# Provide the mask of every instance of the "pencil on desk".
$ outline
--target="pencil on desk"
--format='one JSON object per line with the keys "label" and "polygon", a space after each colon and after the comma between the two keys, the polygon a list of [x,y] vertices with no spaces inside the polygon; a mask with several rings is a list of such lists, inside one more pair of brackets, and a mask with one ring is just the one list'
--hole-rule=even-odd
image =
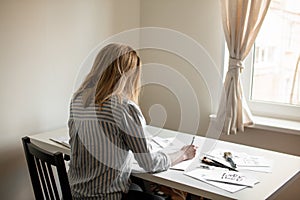
{"label": "pencil on desk", "polygon": [[151,141],[152,141],[158,145],[159,147],[163,148],[165,147],[158,142],[152,138]]}
{"label": "pencil on desk", "polygon": [[69,144],[62,141],[57,140],[57,139],[50,138],[48,139],[56,143],[61,145],[70,149],[71,148]]}

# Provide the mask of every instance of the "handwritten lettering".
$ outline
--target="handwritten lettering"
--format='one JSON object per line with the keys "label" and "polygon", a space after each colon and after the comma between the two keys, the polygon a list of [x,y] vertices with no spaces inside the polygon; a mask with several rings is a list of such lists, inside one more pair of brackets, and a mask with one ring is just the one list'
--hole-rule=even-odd
{"label": "handwritten lettering", "polygon": [[223,173],[221,177],[221,179],[226,180],[230,180],[234,181],[239,182],[243,181],[245,177],[237,174],[227,173]]}

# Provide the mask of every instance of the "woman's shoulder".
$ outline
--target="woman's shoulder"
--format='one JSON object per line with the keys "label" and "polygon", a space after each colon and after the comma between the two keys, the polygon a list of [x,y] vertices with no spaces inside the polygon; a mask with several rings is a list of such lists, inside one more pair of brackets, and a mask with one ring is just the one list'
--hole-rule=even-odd
{"label": "woman's shoulder", "polygon": [[133,112],[137,112],[137,113],[141,112],[140,108],[139,107],[136,103],[129,99],[124,97],[122,98],[121,98],[117,96],[112,96],[110,97],[102,103],[101,107],[106,109],[109,108],[113,110],[120,110],[118,111],[127,113],[128,111]]}
{"label": "woman's shoulder", "polygon": [[118,119],[122,121],[123,120],[131,120],[138,121],[143,124],[145,123],[145,120],[141,111],[141,110],[138,105],[134,102],[127,98],[121,98],[114,96],[113,96],[104,101],[101,107],[101,109],[104,113],[108,112]]}

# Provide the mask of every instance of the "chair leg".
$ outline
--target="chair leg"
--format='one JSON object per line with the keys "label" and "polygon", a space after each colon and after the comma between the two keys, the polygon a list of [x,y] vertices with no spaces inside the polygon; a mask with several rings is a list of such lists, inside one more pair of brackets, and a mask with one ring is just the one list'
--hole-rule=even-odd
{"label": "chair leg", "polygon": [[192,196],[189,192],[186,196],[186,200],[192,200]]}
{"label": "chair leg", "polygon": [[131,178],[132,182],[138,184],[136,185],[140,186],[143,191],[149,191],[149,187],[147,185],[144,180],[136,177],[131,176]]}

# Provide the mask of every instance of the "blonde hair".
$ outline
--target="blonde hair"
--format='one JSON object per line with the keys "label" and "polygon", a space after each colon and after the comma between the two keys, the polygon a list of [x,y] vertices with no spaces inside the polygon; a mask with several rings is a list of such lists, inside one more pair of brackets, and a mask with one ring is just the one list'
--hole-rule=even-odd
{"label": "blonde hair", "polygon": [[82,94],[84,106],[88,106],[93,100],[95,104],[101,106],[103,102],[115,95],[120,101],[124,98],[128,98],[138,104],[139,93],[140,93],[141,66],[140,60],[136,52],[130,47],[126,45],[118,44],[113,43],[106,46],[100,51],[96,57],[93,65],[91,70],[79,88],[74,94],[74,98],[80,94]]}

